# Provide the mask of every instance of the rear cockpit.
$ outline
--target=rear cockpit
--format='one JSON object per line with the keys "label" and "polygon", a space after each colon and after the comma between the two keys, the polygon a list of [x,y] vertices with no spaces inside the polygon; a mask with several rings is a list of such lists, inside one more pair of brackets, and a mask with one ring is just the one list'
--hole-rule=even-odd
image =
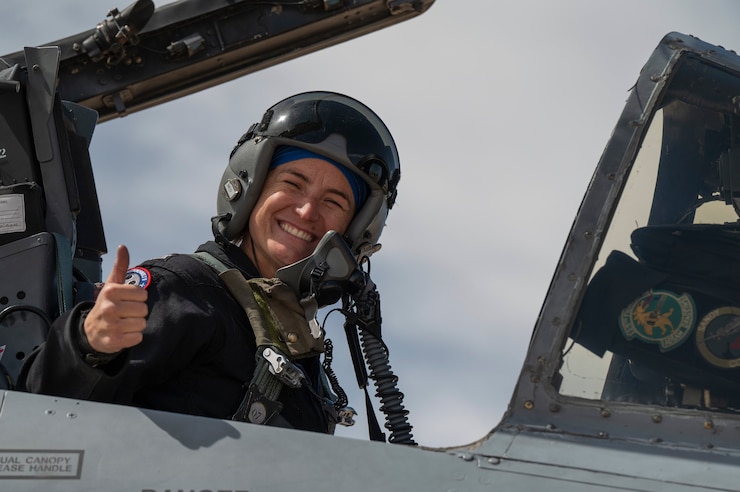
{"label": "rear cockpit", "polygon": [[736,413],[740,412],[740,209],[740,57],[689,36],[673,33],[666,36],[643,68],[592,179],[570,233],[540,315],[514,398],[499,430],[533,428],[571,434],[658,441],[707,442],[705,433],[726,424],[727,432],[712,435],[713,445],[732,444],[738,437]]}
{"label": "rear cockpit", "polygon": [[667,88],[647,126],[642,145],[626,177],[622,193],[605,234],[564,354],[560,393],[588,398],[678,407],[740,410],[740,297],[740,116],[740,77],[689,55],[667,76]]}

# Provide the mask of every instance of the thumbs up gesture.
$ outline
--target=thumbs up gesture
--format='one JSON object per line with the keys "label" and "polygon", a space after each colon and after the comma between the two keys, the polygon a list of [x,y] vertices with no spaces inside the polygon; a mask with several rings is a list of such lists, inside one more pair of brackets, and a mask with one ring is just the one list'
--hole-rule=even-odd
{"label": "thumbs up gesture", "polygon": [[97,352],[111,354],[140,343],[143,337],[142,332],[146,326],[146,317],[148,313],[147,298],[147,291],[139,286],[125,284],[126,275],[129,265],[129,253],[126,246],[120,245],[117,249],[115,262],[108,278],[97,297],[94,305],[84,321],[84,331],[90,346]]}

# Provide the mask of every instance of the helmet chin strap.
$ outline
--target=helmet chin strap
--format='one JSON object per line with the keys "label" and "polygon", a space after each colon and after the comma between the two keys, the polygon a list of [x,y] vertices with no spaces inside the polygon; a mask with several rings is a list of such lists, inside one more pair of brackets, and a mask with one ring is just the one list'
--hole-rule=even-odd
{"label": "helmet chin strap", "polygon": [[217,215],[211,218],[212,226],[212,232],[214,236],[215,241],[221,245],[225,245],[229,243],[229,241],[223,234],[219,226],[222,221],[226,221],[227,222],[231,219],[232,215],[231,213],[224,213],[226,214]]}

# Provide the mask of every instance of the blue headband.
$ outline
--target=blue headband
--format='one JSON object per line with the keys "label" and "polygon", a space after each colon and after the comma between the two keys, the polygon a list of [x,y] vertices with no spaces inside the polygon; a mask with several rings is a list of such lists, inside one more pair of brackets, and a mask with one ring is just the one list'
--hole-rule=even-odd
{"label": "blue headband", "polygon": [[305,158],[314,158],[322,160],[332,164],[340,170],[347,180],[352,190],[355,204],[355,214],[360,209],[367,197],[368,193],[368,186],[359,176],[339,163],[331,159],[321,155],[298,147],[290,146],[279,146],[273,154],[269,169],[272,169],[283,164]]}

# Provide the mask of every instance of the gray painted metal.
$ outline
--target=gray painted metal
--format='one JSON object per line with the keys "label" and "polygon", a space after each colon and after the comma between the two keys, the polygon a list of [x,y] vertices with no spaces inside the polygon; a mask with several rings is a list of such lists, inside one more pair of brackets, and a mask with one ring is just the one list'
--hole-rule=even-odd
{"label": "gray painted metal", "polygon": [[619,441],[523,431],[501,430],[493,434],[484,447],[461,449],[424,449],[344,438],[97,403],[12,392],[5,392],[0,415],[0,489],[18,491],[50,489],[57,491],[254,491],[320,490],[325,491],[405,491],[552,490],[649,490],[653,491],[736,490],[738,453],[693,451]]}

